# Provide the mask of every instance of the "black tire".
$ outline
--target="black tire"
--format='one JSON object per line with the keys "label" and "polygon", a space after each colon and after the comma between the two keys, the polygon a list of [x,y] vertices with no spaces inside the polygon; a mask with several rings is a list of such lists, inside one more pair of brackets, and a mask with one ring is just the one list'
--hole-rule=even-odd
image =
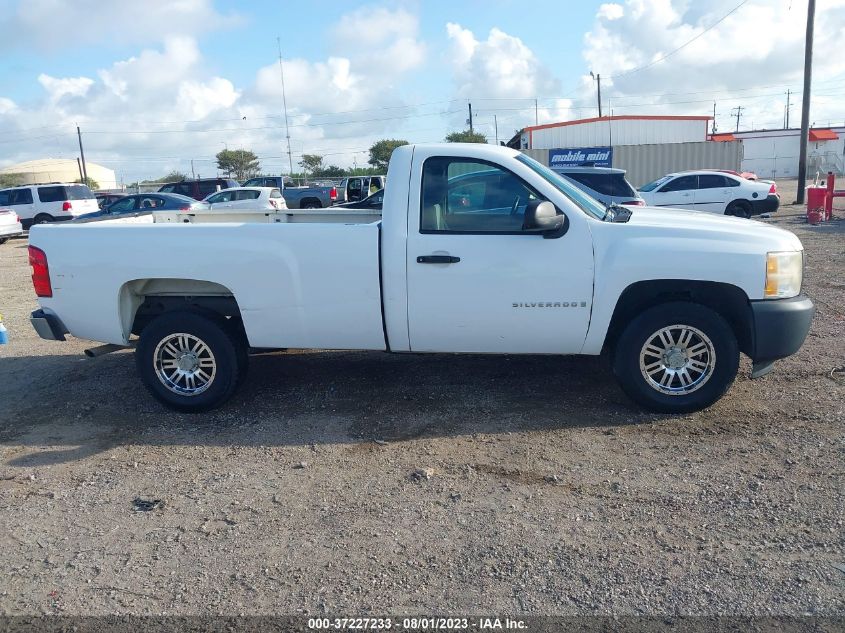
{"label": "black tire", "polygon": [[308,200],[303,202],[301,208],[306,209],[318,209],[323,208],[319,201],[312,200]]}
{"label": "black tire", "polygon": [[10,238],[7,238],[3,237],[5,238],[0,238],[0,245],[1,245],[5,244],[8,240]]}
{"label": "black tire", "polygon": [[[168,407],[179,411],[193,413],[205,411],[219,407],[232,396],[238,384],[243,360],[243,344],[226,323],[208,315],[191,312],[168,312],[154,319],[143,329],[135,352],[136,366],[143,382],[153,396]],[[167,356],[165,340],[175,349],[173,335],[188,334],[189,342],[199,340],[211,354],[200,358],[200,362],[212,362],[213,372],[200,391],[193,394],[188,393],[191,388],[184,377],[166,384],[164,378],[159,378],[159,372],[166,372],[163,362],[172,362],[169,357],[162,361],[162,355]],[[185,379],[184,386],[179,383]]]}
{"label": "black tire", "polygon": [[752,208],[750,202],[743,200],[735,200],[730,203],[726,209],[725,215],[729,215],[749,219],[751,215]]}
{"label": "black tire", "polygon": [[[663,413],[686,413],[706,408],[722,397],[734,380],[738,370],[739,352],[735,334],[723,317],[706,306],[689,302],[672,302],[658,305],[646,310],[633,319],[625,328],[617,342],[614,354],[613,369],[620,386],[631,399],[647,409]],[[690,338],[686,345],[675,345],[681,337],[682,329],[670,330],[672,345],[665,348],[672,351],[669,356],[659,356],[645,351],[647,345],[654,342],[656,334],[663,328],[676,325],[685,326]],[[694,378],[687,388],[676,371],[684,372],[687,379]],[[668,383],[662,388],[657,385],[658,378],[668,378]],[[704,344],[702,355],[689,354]],[[647,378],[650,366],[654,372],[651,379]],[[706,365],[706,370],[697,369],[698,365]],[[673,369],[669,362],[678,363]]]}
{"label": "black tire", "polygon": [[32,221],[32,225],[40,224],[51,223],[55,221],[54,217],[48,214],[37,214]]}

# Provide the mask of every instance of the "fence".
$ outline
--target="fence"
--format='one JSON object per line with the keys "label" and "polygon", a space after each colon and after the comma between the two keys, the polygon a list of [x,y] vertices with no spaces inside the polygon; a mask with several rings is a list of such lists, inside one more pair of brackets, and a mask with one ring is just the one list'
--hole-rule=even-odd
{"label": "fence", "polygon": [[[614,168],[626,169],[626,179],[633,185],[638,187],[671,172],[696,169],[727,169],[739,171],[742,160],[742,143],[738,141],[728,142],[705,142],[672,143],[641,145],[622,145],[613,147],[612,164]],[[521,151],[545,165],[549,165],[549,149],[533,149]]]}

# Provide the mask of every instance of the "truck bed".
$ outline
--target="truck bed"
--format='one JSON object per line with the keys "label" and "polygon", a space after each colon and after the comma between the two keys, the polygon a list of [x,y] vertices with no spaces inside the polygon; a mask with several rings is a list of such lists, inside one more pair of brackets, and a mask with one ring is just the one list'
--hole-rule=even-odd
{"label": "truck bed", "polygon": [[218,293],[231,295],[237,300],[250,346],[274,348],[385,349],[379,274],[379,224],[339,222],[340,214],[334,214],[328,222],[317,223],[317,212],[294,212],[294,217],[312,216],[311,221],[270,223],[209,221],[197,223],[126,223],[120,220],[84,224],[42,225],[34,233],[33,243],[49,255],[54,296],[40,300],[45,311],[55,310],[73,336],[124,345],[131,331],[131,317],[148,287],[166,287],[168,279],[194,280],[220,287]]}
{"label": "truck bed", "polygon": [[175,211],[162,211],[153,213],[153,222],[158,223],[188,223],[192,224],[207,223],[238,223],[242,222],[257,223],[302,223],[363,224],[381,221],[381,212],[377,210],[353,209],[334,210],[330,209],[307,210],[291,209],[279,211],[268,211],[245,209],[223,209],[225,210],[202,211],[187,213]]}

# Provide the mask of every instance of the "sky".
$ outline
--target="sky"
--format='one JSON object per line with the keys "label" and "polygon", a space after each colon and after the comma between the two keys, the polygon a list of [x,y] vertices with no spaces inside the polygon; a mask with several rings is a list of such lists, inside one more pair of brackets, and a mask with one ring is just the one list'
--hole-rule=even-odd
{"label": "sky", "polygon": [[[468,104],[472,104],[475,128],[493,141],[506,141],[523,126],[596,116],[596,83],[589,72],[601,75],[603,114],[712,114],[715,102],[717,131],[736,130],[735,107],[743,106],[739,130],[783,127],[787,90],[791,91],[790,126],[800,123],[807,0],[621,0],[612,3],[587,0],[419,0],[378,2],[185,0],[0,0],[0,74],[0,166],[44,158],[75,158],[78,154],[76,126],[80,126],[87,160],[112,168],[122,182],[159,177],[173,170],[205,177],[216,174],[214,155],[222,149],[246,148],[258,154],[264,174],[289,172],[281,75],[283,69],[293,170],[304,153],[324,155],[324,163],[347,167],[366,164],[369,146],[382,137],[438,143],[450,132],[466,128]],[[811,123],[845,125],[845,0],[817,0]]]}

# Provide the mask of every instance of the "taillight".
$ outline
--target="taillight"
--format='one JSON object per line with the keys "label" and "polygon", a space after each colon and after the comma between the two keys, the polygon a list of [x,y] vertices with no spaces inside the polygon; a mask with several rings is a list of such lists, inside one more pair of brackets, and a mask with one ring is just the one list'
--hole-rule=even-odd
{"label": "taillight", "polygon": [[330,198],[332,201],[336,201],[338,196],[336,188],[332,187],[329,194]]}
{"label": "taillight", "polygon": [[32,271],[32,279],[35,292],[38,297],[52,297],[52,289],[50,280],[49,269],[46,255],[40,248],[29,245],[29,261]]}
{"label": "taillight", "polygon": [[72,203],[69,201],[64,201],[62,207],[62,211],[72,211]]}
{"label": "taillight", "polygon": [[633,200],[629,201],[625,201],[620,204],[631,206],[645,206],[645,202],[642,200]]}
{"label": "taillight", "polygon": [[191,206],[189,205],[183,205],[185,206],[181,206],[177,209],[180,211],[189,211],[191,210]]}
{"label": "taillight", "polygon": [[21,223],[21,219],[19,215],[15,214],[15,222],[17,223]]}
{"label": "taillight", "polygon": [[772,183],[771,185],[768,193],[771,194],[776,194],[777,192],[777,188],[775,183]]}

